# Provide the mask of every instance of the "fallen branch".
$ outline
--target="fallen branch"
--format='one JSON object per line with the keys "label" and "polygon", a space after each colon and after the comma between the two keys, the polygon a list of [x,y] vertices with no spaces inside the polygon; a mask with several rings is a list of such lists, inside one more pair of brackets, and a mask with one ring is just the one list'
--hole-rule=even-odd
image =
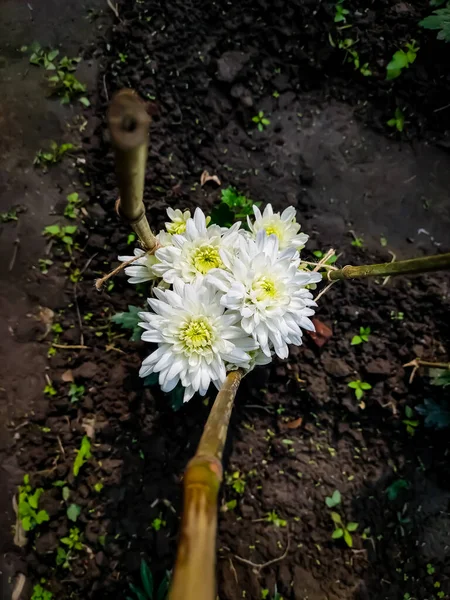
{"label": "fallen branch", "polygon": [[286,548],[282,555],[279,557],[271,560],[264,563],[258,564],[251,561],[238,556],[237,554],[232,556],[242,563],[250,566],[254,568],[259,573],[263,569],[274,564],[283,560],[287,555],[289,550],[290,544],[290,537],[288,532]]}

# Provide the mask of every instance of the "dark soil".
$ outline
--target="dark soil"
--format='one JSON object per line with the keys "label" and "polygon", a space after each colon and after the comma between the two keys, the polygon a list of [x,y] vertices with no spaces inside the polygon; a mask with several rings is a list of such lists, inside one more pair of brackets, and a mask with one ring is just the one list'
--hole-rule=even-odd
{"label": "dark soil", "polygon": [[[333,3],[248,0],[233,4],[140,1],[120,5],[120,20],[89,54],[101,61],[97,102],[92,116],[95,132],[83,139],[87,168],[80,175],[90,195],[69,269],[83,274],[76,286],[67,279],[66,296],[52,302],[63,333],[48,334],[40,344],[83,345],[84,349],[59,349],[49,360],[49,375],[58,394],[38,397],[26,425],[15,433],[17,463],[45,493],[41,503],[52,519],[35,530],[20,557],[22,569],[35,582],[44,576],[56,599],[125,597],[130,580],[137,584],[141,558],[146,557],[157,580],[173,566],[181,505],[181,477],[198,441],[215,393],[204,402],[196,397],[174,414],[168,398],[156,388],[144,388],[137,369],[149,349],[110,324],[110,315],[145,302],[145,289],[132,288],[121,275],[101,295],[94,290],[93,281],[116,265],[117,255],[129,253],[126,228],[117,222],[113,209],[117,194],[104,119],[108,99],[117,88],[132,87],[151,101],[153,121],[146,189],[148,213],[155,230],[163,227],[166,206],[211,209],[221,195],[212,183],[200,188],[199,177],[205,168],[260,202],[271,202],[278,209],[295,204],[304,230],[312,235],[307,252],[333,245],[342,253],[340,264],[389,260],[388,247],[397,255],[449,250],[448,158],[440,151],[417,144],[410,146],[377,135],[355,123],[349,103],[368,124],[387,133],[385,123],[398,105],[407,108],[406,136],[447,143],[450,111],[442,110],[449,92],[448,48],[418,28],[417,21],[431,10],[423,3],[374,2],[364,11],[350,1],[352,36],[359,39],[358,50],[373,67],[374,77],[364,78],[342,62],[342,54],[328,43],[328,33],[335,32]],[[224,483],[218,542],[219,598],[260,600],[262,589],[277,586],[285,599],[305,600],[426,599],[450,597],[450,486],[447,433],[426,430],[421,419],[412,434],[407,431],[405,411],[440,395],[421,374],[409,383],[410,370],[401,366],[418,355],[429,360],[447,360],[450,339],[448,275],[337,284],[321,299],[317,318],[333,330],[333,336],[320,348],[311,337],[285,361],[277,361],[245,378],[232,419],[225,466],[227,474],[238,472],[246,483],[242,494]],[[64,479],[71,491],[70,501],[83,509],[76,525],[84,535],[85,546],[67,570],[55,566],[56,548],[71,526],[59,487],[51,485]],[[414,37],[421,47],[416,64],[392,84],[384,81],[384,66],[401,43]],[[345,520],[359,523],[352,549],[330,538],[334,527],[325,500],[337,488],[343,497],[337,509]],[[93,456],[74,480],[72,465],[86,428],[94,433]],[[34,323],[14,329],[17,341],[41,339],[46,327]],[[357,378],[373,385],[360,405],[347,385]],[[68,398],[67,370],[86,391],[75,404]],[[253,129],[251,118],[262,109],[272,122],[262,134]],[[361,325],[372,327],[369,342],[358,347],[349,344]],[[56,248],[52,276],[68,276],[62,262],[70,258]],[[400,478],[408,483],[395,500],[388,499],[386,488]],[[350,228],[366,237],[362,250],[351,246]],[[287,522],[283,528],[263,520],[271,510]],[[378,244],[381,233],[389,239],[387,249]],[[237,499],[236,508],[227,511],[226,502]],[[281,558],[261,570],[258,565]]]}

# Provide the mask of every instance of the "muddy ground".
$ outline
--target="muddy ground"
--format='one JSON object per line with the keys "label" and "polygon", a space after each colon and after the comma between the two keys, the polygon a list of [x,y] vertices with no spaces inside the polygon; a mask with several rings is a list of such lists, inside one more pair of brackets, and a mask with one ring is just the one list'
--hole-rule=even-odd
{"label": "muddy ground", "polygon": [[[117,194],[104,117],[109,97],[119,87],[133,87],[150,102],[153,119],[145,195],[154,228],[163,227],[166,206],[210,209],[220,199],[220,189],[198,184],[203,169],[219,175],[223,186],[234,185],[256,201],[272,202],[277,209],[294,204],[304,231],[311,235],[308,252],[336,247],[342,264],[374,261],[448,251],[450,170],[447,146],[448,49],[416,26],[429,9],[425,3],[374,2],[364,11],[348,1],[352,31],[374,75],[362,78],[327,41],[337,36],[332,3],[246,1],[233,5],[145,1],[119,5],[119,21],[111,12],[86,20],[86,6],[60,14],[49,1],[31,10],[4,2],[1,28],[6,38],[1,72],[9,86],[1,100],[2,212],[17,204],[26,208],[17,221],[0,225],[3,378],[1,392],[2,490],[2,518],[4,566],[3,597],[10,598],[9,576],[24,572],[30,588],[43,577],[57,599],[125,596],[129,582],[137,582],[140,559],[145,556],[158,580],[173,564],[177,536],[182,473],[197,444],[211,404],[195,399],[174,414],[166,397],[154,388],[144,388],[136,372],[149,348],[110,325],[110,315],[144,302],[145,290],[135,291],[121,275],[102,294],[93,291],[93,281],[116,263],[116,255],[129,253],[128,232],[116,219],[113,208]],[[239,472],[245,484],[241,494],[225,483],[222,503],[237,500],[235,509],[221,512],[218,545],[219,597],[260,599],[262,589],[275,587],[288,599],[445,599],[450,592],[449,483],[446,433],[426,430],[421,419],[412,436],[405,423],[407,409],[439,395],[423,375],[409,383],[410,371],[401,366],[418,355],[430,360],[449,360],[449,276],[435,275],[382,282],[337,284],[322,298],[317,315],[334,333],[322,348],[309,338],[303,347],[244,380],[231,426],[226,462],[227,474]],[[46,98],[40,70],[32,70],[18,48],[34,39],[83,56],[80,77],[90,84],[92,108],[81,113],[89,123],[83,131],[65,128],[80,111]],[[42,502],[51,519],[33,532],[26,547],[18,551],[9,534],[12,522],[11,497],[24,472],[31,475],[33,485],[46,489]],[[36,261],[47,252],[41,228],[62,218],[65,195],[76,189],[86,201],[78,223],[77,248],[71,257],[53,245],[49,273],[41,274]],[[54,564],[57,548],[71,526],[57,481],[64,481],[81,512],[77,522],[85,544],[68,570]],[[44,175],[32,168],[33,157],[46,140],[78,139],[84,150]],[[325,500],[336,488],[342,493],[341,517],[359,523],[352,550],[331,539],[333,526]],[[392,84],[384,81],[384,66],[401,43],[414,37],[421,47],[415,65]],[[94,436],[91,459],[74,480],[71,466],[87,425]],[[386,124],[398,104],[408,116],[404,134],[393,134]],[[373,385],[360,406],[346,385],[354,378]],[[354,348],[349,343],[360,326],[371,326],[370,342]],[[69,401],[68,371],[85,390],[78,402]],[[261,109],[271,121],[270,127],[259,133],[250,120]],[[408,482],[393,501],[385,490],[398,479]],[[287,523],[282,528],[261,520],[272,510]],[[52,308],[54,330],[49,332],[39,307]],[[61,348],[47,358],[51,344],[87,346],[73,350]],[[43,394],[47,375],[57,393],[53,396]],[[364,239],[362,249],[352,246],[353,234]],[[243,558],[258,565],[281,558],[265,568],[251,567]]]}

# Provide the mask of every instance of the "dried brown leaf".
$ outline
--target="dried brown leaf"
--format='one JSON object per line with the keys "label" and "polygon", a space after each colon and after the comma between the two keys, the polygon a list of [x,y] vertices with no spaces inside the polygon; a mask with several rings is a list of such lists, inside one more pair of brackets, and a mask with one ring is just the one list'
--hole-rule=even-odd
{"label": "dried brown leaf", "polygon": [[221,182],[217,175],[210,175],[208,171],[204,170],[201,175],[200,180],[201,185],[202,187],[209,181],[214,181],[219,187],[221,184]]}
{"label": "dried brown leaf", "polygon": [[68,382],[72,383],[74,382],[74,378],[73,373],[71,369],[68,369],[62,374],[61,379],[64,382]]}
{"label": "dried brown leaf", "polygon": [[21,600],[23,591],[26,583],[26,578],[24,574],[20,573],[18,573],[14,586],[13,592],[12,593],[11,600]]}
{"label": "dried brown leaf", "polygon": [[20,519],[18,517],[18,510],[17,499],[15,494],[12,499],[12,504],[14,512],[16,516],[16,520],[14,536],[14,544],[21,548],[26,546],[28,541],[26,533],[22,526]]}

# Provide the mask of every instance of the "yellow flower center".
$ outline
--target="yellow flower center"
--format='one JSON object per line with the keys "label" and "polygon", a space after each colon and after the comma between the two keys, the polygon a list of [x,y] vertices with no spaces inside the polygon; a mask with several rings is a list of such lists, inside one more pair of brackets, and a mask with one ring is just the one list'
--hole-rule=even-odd
{"label": "yellow flower center", "polygon": [[273,224],[266,227],[265,230],[268,236],[269,235],[274,234],[278,237],[280,237],[281,232],[279,227],[278,227],[274,224]]}
{"label": "yellow flower center", "polygon": [[176,234],[181,234],[185,232],[186,228],[186,222],[184,221],[177,221],[179,222],[174,222],[166,224],[166,229],[168,233],[173,235]]}
{"label": "yellow flower center", "polygon": [[193,252],[192,257],[192,264],[196,270],[202,274],[206,274],[210,270],[214,268],[219,268],[223,266],[222,260],[221,260],[218,248],[216,246],[206,245],[198,248]]}
{"label": "yellow flower center", "polygon": [[275,298],[277,295],[277,290],[274,281],[267,277],[263,277],[253,284],[253,288],[257,295],[256,297],[258,301],[262,301],[271,298]]}
{"label": "yellow flower center", "polygon": [[197,318],[192,318],[181,327],[179,331],[179,337],[188,351],[194,351],[205,350],[211,348],[213,335],[212,329],[208,321],[202,317]]}

